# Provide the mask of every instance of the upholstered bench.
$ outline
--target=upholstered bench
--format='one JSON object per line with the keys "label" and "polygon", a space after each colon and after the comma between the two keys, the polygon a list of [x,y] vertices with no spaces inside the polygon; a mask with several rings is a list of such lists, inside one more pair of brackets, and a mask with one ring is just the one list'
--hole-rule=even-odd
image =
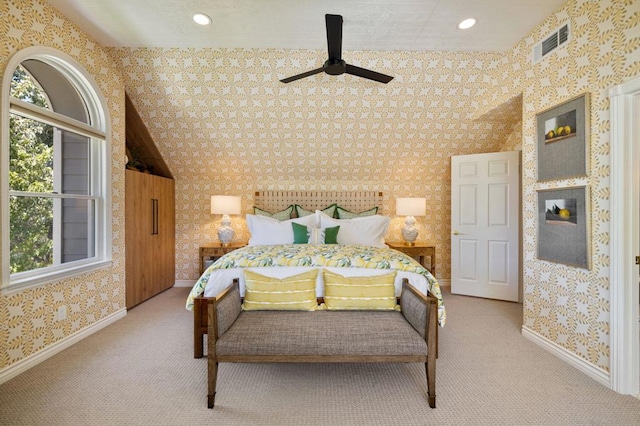
{"label": "upholstered bench", "polygon": [[218,362],[270,363],[275,362],[425,362],[426,370],[428,404],[435,409],[435,384],[437,308],[437,299],[422,294],[405,280],[400,300],[401,312],[393,311],[242,311],[239,288],[237,280],[214,299],[208,300],[208,408],[214,408]]}

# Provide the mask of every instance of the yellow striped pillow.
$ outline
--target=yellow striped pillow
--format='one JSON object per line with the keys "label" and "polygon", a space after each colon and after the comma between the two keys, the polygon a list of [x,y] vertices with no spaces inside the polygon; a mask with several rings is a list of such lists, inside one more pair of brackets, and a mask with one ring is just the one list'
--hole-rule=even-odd
{"label": "yellow striped pillow", "polygon": [[324,270],[323,272],[324,288],[324,298],[326,309],[333,310],[397,310],[394,282],[395,276],[395,272],[382,275],[366,277],[345,277],[341,275]]}
{"label": "yellow striped pillow", "polygon": [[316,280],[318,271],[315,269],[297,275],[282,279],[268,277],[249,270],[244,270],[245,286],[245,293],[243,307],[244,310],[305,310],[312,311],[317,309],[316,286]]}

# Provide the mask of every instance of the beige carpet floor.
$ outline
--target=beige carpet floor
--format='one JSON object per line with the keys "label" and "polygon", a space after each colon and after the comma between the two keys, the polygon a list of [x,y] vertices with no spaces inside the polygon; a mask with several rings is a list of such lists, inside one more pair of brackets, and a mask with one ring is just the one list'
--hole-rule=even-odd
{"label": "beige carpet floor", "polygon": [[5,425],[416,425],[640,425],[640,400],[613,392],[523,338],[520,333],[522,306],[517,304],[445,294],[449,322],[440,332],[440,348],[437,369],[437,409],[430,409],[425,398],[426,388],[423,364],[220,364],[216,409],[206,409],[206,359],[192,358],[192,316],[183,308],[188,289],[174,288],[131,310],[126,317],[0,386],[0,424]]}

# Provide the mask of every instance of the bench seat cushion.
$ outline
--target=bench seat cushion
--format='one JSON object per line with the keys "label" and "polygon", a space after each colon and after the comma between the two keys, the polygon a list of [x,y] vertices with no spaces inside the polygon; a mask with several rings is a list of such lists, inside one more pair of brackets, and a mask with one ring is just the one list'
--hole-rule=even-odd
{"label": "bench seat cushion", "polygon": [[392,311],[381,312],[371,311],[316,311],[312,312],[288,311],[248,311],[240,314],[232,326],[216,342],[216,352],[218,356],[345,356],[427,356],[427,343],[404,318],[400,312]]}

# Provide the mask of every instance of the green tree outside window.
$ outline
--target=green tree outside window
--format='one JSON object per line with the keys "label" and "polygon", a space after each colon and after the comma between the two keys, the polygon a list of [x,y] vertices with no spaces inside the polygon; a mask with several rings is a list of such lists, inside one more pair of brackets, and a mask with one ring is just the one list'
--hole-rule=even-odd
{"label": "green tree outside window", "polygon": [[[37,193],[53,193],[53,127],[49,125],[10,113],[10,152],[9,185],[10,190]],[[10,196],[10,272],[15,273],[50,266],[53,261],[53,201],[50,197]],[[13,74],[11,85],[11,96],[40,107],[50,109],[46,94],[23,67],[17,67]]]}

